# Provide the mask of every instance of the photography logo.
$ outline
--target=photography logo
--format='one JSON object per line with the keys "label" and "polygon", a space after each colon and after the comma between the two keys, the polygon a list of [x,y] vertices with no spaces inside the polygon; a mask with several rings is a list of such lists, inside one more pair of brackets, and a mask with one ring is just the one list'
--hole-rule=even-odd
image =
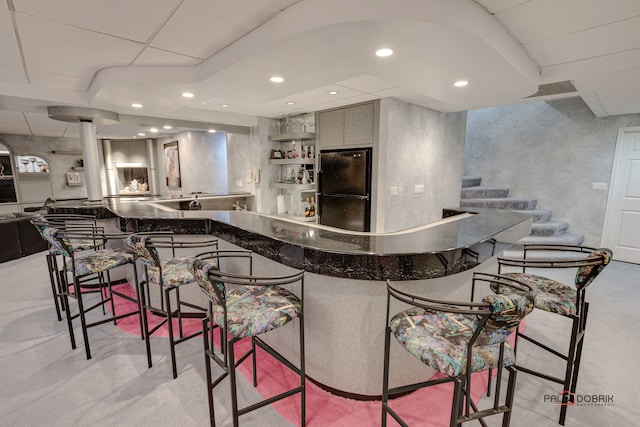
{"label": "photography logo", "polygon": [[550,403],[557,406],[613,406],[614,402],[614,396],[611,394],[579,394],[573,393],[567,390],[564,390],[556,394],[544,394],[544,403]]}

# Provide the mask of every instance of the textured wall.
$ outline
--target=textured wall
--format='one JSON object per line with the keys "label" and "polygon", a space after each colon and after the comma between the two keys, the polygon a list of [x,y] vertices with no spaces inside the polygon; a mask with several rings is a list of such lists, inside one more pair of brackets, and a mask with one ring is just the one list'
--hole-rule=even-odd
{"label": "textured wall", "polygon": [[538,198],[538,207],[553,210],[553,219],[569,221],[570,225],[569,232],[584,235],[586,245],[599,246],[608,191],[595,191],[591,189],[591,182],[610,182],[614,151],[619,127],[640,126],[640,115],[628,115],[597,119],[580,98],[573,98],[544,102],[534,102],[523,104],[469,111],[468,115],[464,170],[465,175],[481,176],[485,185],[503,185],[511,188],[511,195]]}
{"label": "textured wall", "polygon": [[[87,196],[85,185],[73,187],[66,186],[66,173],[72,171],[71,168],[76,160],[82,158],[81,154],[74,155],[66,154],[53,154],[52,151],[81,152],[80,138],[60,138],[38,137],[19,135],[0,135],[0,142],[7,146],[11,152],[12,156],[21,155],[34,155],[40,157],[48,162],[53,195],[57,199],[86,198]],[[102,145],[96,142],[98,146],[100,161],[102,161]],[[104,170],[101,170],[101,178],[103,183],[103,187],[106,188]]]}
{"label": "textured wall", "polygon": [[[380,104],[380,137],[377,149],[373,150],[376,174],[374,188],[377,193],[377,204],[373,209],[377,210],[377,226],[374,231],[393,231],[436,221],[442,218],[442,209],[446,207],[459,206],[461,181],[464,154],[466,113],[441,113],[401,101],[394,98],[383,98]],[[402,187],[402,194],[398,196],[390,196],[390,190],[392,186]],[[414,194],[415,184],[424,186],[424,194]]]}
{"label": "textured wall", "polygon": [[[188,195],[192,192],[215,193],[226,193],[228,189],[226,139],[226,135],[222,133],[194,132],[184,132],[169,138],[158,139],[156,148],[159,179],[159,191],[162,196],[179,195]],[[163,144],[178,140],[181,181],[182,187],[175,189],[166,187],[165,162],[163,152]]]}

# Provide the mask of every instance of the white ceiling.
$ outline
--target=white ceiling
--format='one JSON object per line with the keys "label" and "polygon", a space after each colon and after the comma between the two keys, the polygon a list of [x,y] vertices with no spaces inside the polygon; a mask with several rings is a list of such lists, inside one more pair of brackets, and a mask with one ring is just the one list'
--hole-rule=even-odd
{"label": "white ceiling", "polygon": [[[0,0],[0,133],[61,137],[78,137],[78,125],[48,119],[46,106],[63,105],[103,109],[120,113],[127,123],[96,126],[99,138],[129,138],[152,125],[172,122],[175,130],[256,124],[256,116],[280,117],[392,96],[439,111],[448,112],[520,102],[537,92],[538,86],[570,80],[578,91],[534,99],[581,95],[597,117],[640,112],[640,0],[627,0],[259,0]],[[378,47],[392,47],[396,53],[390,58],[377,58],[373,53]],[[455,88],[452,83],[460,78],[470,81],[466,88]],[[268,80],[273,74],[285,77],[285,83],[275,84]],[[191,99],[181,97],[183,90],[196,93]],[[130,107],[133,101],[145,105],[141,110]],[[338,95],[328,95],[329,90],[339,91]]]}

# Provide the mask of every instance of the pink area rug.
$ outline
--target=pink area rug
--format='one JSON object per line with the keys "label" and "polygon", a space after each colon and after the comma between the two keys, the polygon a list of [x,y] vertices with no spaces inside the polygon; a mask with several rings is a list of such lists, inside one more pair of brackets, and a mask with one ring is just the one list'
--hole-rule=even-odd
{"label": "pink area rug", "polygon": [[[366,401],[354,400],[337,396],[328,392],[308,380],[306,386],[306,422],[309,427],[344,427],[380,425],[382,413],[380,401]],[[427,427],[448,426],[452,400],[453,384],[448,383],[419,390],[391,401],[390,405],[409,425],[417,427]],[[258,348],[257,352],[258,390],[263,396],[268,397],[295,387],[300,379],[288,369]],[[273,408],[294,425],[300,425],[300,397],[296,395],[272,404]],[[481,372],[472,376],[471,398],[477,402],[485,392],[487,387],[487,372]],[[126,333],[140,335],[138,316],[132,316],[118,321],[118,327]],[[201,330],[201,319],[184,319],[183,323],[184,333],[188,334]],[[135,309],[134,304],[121,298],[115,298],[115,313],[127,312]],[[250,382],[252,377],[251,364],[248,358],[237,370]],[[250,347],[250,340],[246,339],[236,343],[235,354],[240,358]],[[134,292],[128,284],[114,286],[119,292],[135,296]],[[167,326],[163,325],[152,337],[168,337]],[[148,313],[150,329],[163,319]],[[229,388],[220,385],[217,389],[226,394]],[[398,425],[389,415],[388,426]],[[372,372],[372,375],[379,375],[382,389],[382,372]],[[174,333],[177,332],[177,320],[174,319]],[[445,377],[437,373],[434,378]],[[507,389],[502,389],[503,396]]]}

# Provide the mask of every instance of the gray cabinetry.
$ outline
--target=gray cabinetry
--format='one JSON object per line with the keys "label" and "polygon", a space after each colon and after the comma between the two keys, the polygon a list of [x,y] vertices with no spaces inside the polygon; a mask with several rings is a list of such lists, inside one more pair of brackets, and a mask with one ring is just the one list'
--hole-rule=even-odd
{"label": "gray cabinetry", "polygon": [[375,101],[342,108],[318,112],[318,133],[320,149],[335,149],[344,148],[367,147],[373,146],[377,132],[376,133],[377,121],[377,101]]}
{"label": "gray cabinetry", "polygon": [[117,163],[148,163],[145,142],[141,140],[142,141],[111,141],[111,153],[112,162]]}

